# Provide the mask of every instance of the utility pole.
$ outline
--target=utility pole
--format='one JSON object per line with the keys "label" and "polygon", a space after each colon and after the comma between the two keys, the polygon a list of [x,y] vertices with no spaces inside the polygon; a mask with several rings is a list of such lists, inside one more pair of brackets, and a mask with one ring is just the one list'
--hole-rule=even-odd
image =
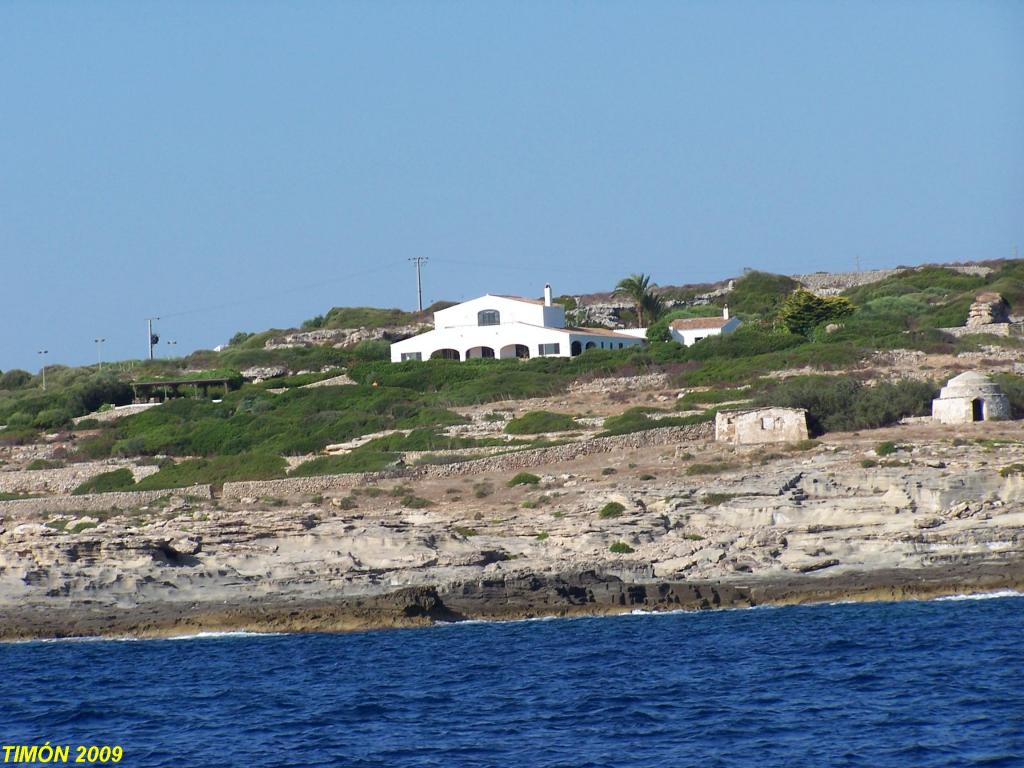
{"label": "utility pole", "polygon": [[45,357],[48,353],[48,350],[41,350],[37,352],[38,355],[43,356],[42,359],[43,363],[41,371],[42,375],[42,390],[46,392],[46,370]]}
{"label": "utility pole", "polygon": [[159,320],[159,317],[154,317],[150,318],[147,318],[148,342],[148,356],[149,360],[154,360],[154,347],[159,341],[159,336],[154,334],[152,324],[154,320]]}
{"label": "utility pole", "polygon": [[418,312],[422,312],[423,310],[421,271],[421,265],[429,261],[428,257],[417,256],[408,258],[409,261],[414,263],[416,267],[417,285],[417,302]]}
{"label": "utility pole", "polygon": [[104,338],[97,338],[93,340],[97,346],[97,351],[98,371],[102,371],[102,343],[107,340]]}

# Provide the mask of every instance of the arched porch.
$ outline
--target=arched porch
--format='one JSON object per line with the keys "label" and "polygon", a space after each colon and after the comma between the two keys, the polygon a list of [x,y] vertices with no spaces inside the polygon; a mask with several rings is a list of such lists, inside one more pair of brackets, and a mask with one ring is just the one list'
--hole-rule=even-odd
{"label": "arched porch", "polygon": [[507,359],[518,358],[525,359],[530,357],[529,348],[527,345],[519,344],[509,344],[500,348],[499,355],[501,359]]}
{"label": "arched porch", "polygon": [[458,350],[447,348],[443,349],[438,349],[431,353],[430,358],[431,359],[462,360]]}

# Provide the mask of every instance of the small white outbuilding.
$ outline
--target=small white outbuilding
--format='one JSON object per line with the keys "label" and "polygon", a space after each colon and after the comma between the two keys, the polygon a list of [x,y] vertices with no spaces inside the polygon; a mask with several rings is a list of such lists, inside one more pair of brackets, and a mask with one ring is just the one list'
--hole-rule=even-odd
{"label": "small white outbuilding", "polygon": [[960,424],[984,421],[1007,420],[1011,418],[1011,410],[1009,400],[999,387],[986,376],[977,372],[968,371],[949,380],[940,392],[940,396],[932,401],[932,415],[934,420],[944,424]]}
{"label": "small white outbuilding", "polygon": [[669,332],[672,339],[686,346],[690,346],[699,341],[710,336],[728,334],[738,328],[741,322],[738,318],[730,317],[728,307],[724,307],[721,317],[684,318],[675,320],[670,323]]}

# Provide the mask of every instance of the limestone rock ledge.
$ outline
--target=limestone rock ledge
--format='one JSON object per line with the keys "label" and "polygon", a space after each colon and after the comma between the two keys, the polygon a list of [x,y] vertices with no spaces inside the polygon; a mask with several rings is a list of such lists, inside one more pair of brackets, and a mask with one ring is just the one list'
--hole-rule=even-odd
{"label": "limestone rock ledge", "polygon": [[[502,478],[491,478],[503,490],[485,498],[445,501],[482,480],[429,479],[406,492],[436,499],[430,507],[405,507],[399,494],[379,492],[359,496],[354,505],[333,505],[330,498],[279,507],[248,500],[225,507],[217,500],[188,500],[96,516],[8,517],[0,521],[0,625],[3,638],[107,634],[165,634],[217,629],[324,631],[416,625],[473,618],[502,619],[647,610],[702,609],[817,600],[886,599],[1024,587],[1024,476],[1001,472],[974,448],[946,444],[910,448],[891,466],[860,467],[859,458],[840,451],[790,456],[767,464],[729,465],[708,476],[669,471],[660,479],[606,475],[545,474],[536,491],[505,487]],[[1024,447],[1009,446],[1000,462],[1024,460]],[[614,500],[622,512],[604,517],[599,511]],[[666,460],[663,449],[651,449],[652,462]]]}

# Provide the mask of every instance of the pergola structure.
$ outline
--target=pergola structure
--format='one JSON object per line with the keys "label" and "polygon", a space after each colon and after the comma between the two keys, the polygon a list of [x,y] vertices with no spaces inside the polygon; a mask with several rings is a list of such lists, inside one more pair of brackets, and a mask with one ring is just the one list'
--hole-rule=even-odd
{"label": "pergola structure", "polygon": [[228,393],[234,380],[228,376],[222,378],[189,378],[131,382],[135,403],[162,402],[166,400],[184,397],[178,388],[184,386],[194,387],[198,396],[209,399],[211,388],[220,388],[223,395]]}

